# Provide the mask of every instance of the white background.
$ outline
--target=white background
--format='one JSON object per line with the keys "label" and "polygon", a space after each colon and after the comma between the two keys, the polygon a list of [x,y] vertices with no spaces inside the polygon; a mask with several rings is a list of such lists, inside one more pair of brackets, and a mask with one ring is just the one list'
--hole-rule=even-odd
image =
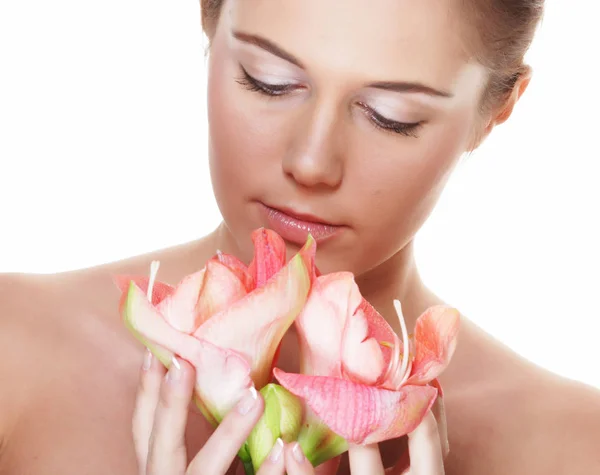
{"label": "white background", "polygon": [[[211,193],[206,156],[205,77],[204,39],[199,26],[199,0],[51,0],[1,0],[0,9],[0,272],[56,272],[90,266],[196,239],[216,227],[220,218]],[[600,151],[600,100],[598,3],[588,0],[547,0],[547,14],[527,59],[535,70],[533,81],[509,122],[497,129],[480,150],[461,164],[435,211],[417,239],[418,259],[425,279],[434,290],[492,334],[529,359],[560,374],[600,387],[600,272]]]}

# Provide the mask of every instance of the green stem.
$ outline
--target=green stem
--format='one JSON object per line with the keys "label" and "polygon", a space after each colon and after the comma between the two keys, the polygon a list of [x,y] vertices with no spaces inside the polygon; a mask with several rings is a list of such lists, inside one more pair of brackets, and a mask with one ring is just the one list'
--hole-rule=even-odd
{"label": "green stem", "polygon": [[255,475],[254,467],[253,466],[252,461],[243,461],[243,464],[245,472],[246,475]]}

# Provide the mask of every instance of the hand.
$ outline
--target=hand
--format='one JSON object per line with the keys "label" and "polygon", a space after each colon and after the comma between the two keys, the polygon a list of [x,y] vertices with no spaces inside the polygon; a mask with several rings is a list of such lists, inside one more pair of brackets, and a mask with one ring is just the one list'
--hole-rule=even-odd
{"label": "hand", "polygon": [[[165,376],[165,367],[153,357],[147,357],[141,377],[133,420],[133,434],[140,475],[224,475],[236,459],[236,455],[264,411],[264,401],[256,391],[250,391],[242,397],[237,406],[232,409],[188,465],[185,441],[185,433],[190,403],[192,399],[195,376],[194,368],[184,360],[176,359],[171,365],[169,371]],[[256,475],[284,475],[284,465],[283,448],[276,444],[272,450],[272,456],[263,465]],[[279,449],[279,457],[275,457]]]}
{"label": "hand", "polygon": [[[408,435],[408,450],[395,466],[386,470],[384,468],[378,444],[366,446],[351,446],[348,451],[349,455],[350,470],[351,474],[388,475],[445,475],[443,462],[449,451],[445,413],[443,398],[438,397],[431,411],[429,411],[423,421],[413,432]],[[310,463],[306,461],[299,446],[294,443],[286,447],[285,454],[287,475],[333,475],[337,473],[340,459],[339,457],[320,466],[315,470]]]}

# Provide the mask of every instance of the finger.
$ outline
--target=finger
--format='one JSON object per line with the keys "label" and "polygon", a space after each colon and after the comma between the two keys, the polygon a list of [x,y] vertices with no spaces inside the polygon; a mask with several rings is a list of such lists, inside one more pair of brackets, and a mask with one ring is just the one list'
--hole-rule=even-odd
{"label": "finger", "polygon": [[378,444],[364,445],[366,446],[355,445],[351,445],[348,450],[350,469],[351,473],[361,474],[380,475],[384,475],[384,468],[380,453]]}
{"label": "finger", "polygon": [[262,464],[256,475],[283,475],[285,471],[284,444],[282,440],[279,437],[276,441],[269,454]]}
{"label": "finger", "polygon": [[[439,395],[436,400],[431,410],[436,420],[442,453],[443,460],[445,460],[449,452],[449,445],[447,431],[447,423],[445,413],[445,408],[443,396]],[[386,469],[386,475],[403,475],[409,473],[408,469],[410,462],[408,449],[407,449],[393,467]]]}
{"label": "finger", "polygon": [[188,362],[174,357],[161,387],[159,400],[156,409],[150,442],[147,471],[149,474],[184,473],[186,462],[185,433],[188,415],[188,406],[192,396],[195,376],[194,369]]}
{"label": "finger", "polygon": [[447,428],[447,422],[446,418],[444,398],[442,396],[438,396],[432,408],[433,414],[437,422],[438,431],[439,435],[443,460],[447,457],[449,453],[449,444]]}
{"label": "finger", "polygon": [[145,474],[148,455],[149,443],[153,425],[155,412],[159,399],[160,389],[165,372],[165,368],[152,354],[149,350],[146,350],[144,361],[141,371],[140,380],[132,420],[132,430],[136,454],[139,468],[141,473]]}
{"label": "finger", "polygon": [[410,468],[408,472],[411,475],[444,475],[443,457],[439,434],[436,420],[432,412],[429,410],[425,417],[419,426],[413,432],[408,435],[409,442],[408,442],[410,458]]}
{"label": "finger", "polygon": [[285,447],[285,467],[287,471],[287,475],[311,475],[315,474],[315,470],[311,463],[306,458],[299,444],[297,443],[289,444]]}
{"label": "finger", "polygon": [[228,413],[204,446],[191,462],[187,475],[216,474],[214,475],[225,474],[227,470],[235,458],[237,453],[258,421],[264,410],[264,401],[254,388],[251,388],[241,399],[237,406]]}

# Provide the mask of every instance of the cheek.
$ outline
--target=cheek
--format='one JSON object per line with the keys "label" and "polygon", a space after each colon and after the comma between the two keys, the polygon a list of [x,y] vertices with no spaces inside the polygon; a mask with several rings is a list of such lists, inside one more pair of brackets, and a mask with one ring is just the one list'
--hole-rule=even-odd
{"label": "cheek", "polygon": [[281,158],[285,149],[289,130],[281,120],[274,120],[272,115],[261,113],[260,104],[264,104],[263,99],[248,91],[235,81],[240,75],[237,63],[226,54],[221,53],[219,44],[215,41],[211,54],[207,90],[207,108],[209,128],[209,157],[211,180],[216,201],[222,216],[233,236],[242,255],[250,258],[252,254],[250,235],[256,225],[258,217],[253,215],[257,208],[247,203],[264,199],[267,191],[281,188],[282,177]]}
{"label": "cheek", "polygon": [[247,112],[236,89],[238,86],[228,72],[226,64],[217,65],[211,69],[208,86],[208,111],[210,146],[209,158],[214,187],[220,191],[231,190],[244,191],[248,186],[248,180],[261,164],[256,161],[256,157],[262,156],[255,151],[261,147],[262,139],[258,125],[246,116]]}
{"label": "cheek", "polygon": [[272,126],[258,114],[254,113],[256,100],[252,95],[236,82],[239,73],[235,64],[229,58],[220,56],[217,49],[213,54],[209,70],[208,89],[208,111],[210,146],[209,156],[212,182],[218,201],[225,205],[230,201],[240,202],[248,199],[260,197],[260,192],[264,187],[264,177],[272,172],[274,164],[272,159],[278,147],[277,138],[281,134],[274,134]]}
{"label": "cheek", "polygon": [[[380,248],[382,252],[395,252],[410,240],[426,220],[437,202],[450,175],[465,149],[468,141],[471,119],[466,109],[461,113],[456,113],[442,123],[431,125],[429,130],[423,129],[418,138],[404,138],[386,141],[386,144],[374,149],[372,143],[354,144],[354,153],[361,154],[355,158],[355,162],[361,164],[348,178],[352,177],[350,188],[362,199],[353,201],[354,212],[359,213],[365,246]],[[373,246],[373,241],[377,242],[379,246]]]}

